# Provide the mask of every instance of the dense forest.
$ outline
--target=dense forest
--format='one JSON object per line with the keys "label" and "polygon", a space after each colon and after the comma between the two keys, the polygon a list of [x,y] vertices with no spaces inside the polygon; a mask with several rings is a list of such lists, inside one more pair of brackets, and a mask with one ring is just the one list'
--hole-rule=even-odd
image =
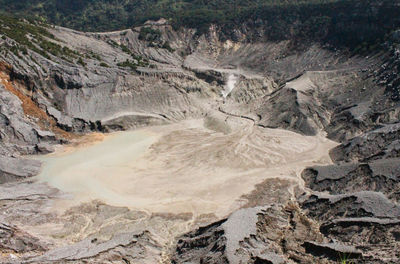
{"label": "dense forest", "polygon": [[173,19],[177,17],[184,17],[188,18],[192,15],[203,20],[198,22],[209,22],[217,20],[220,22],[230,19],[239,12],[244,9],[256,9],[266,5],[282,5],[309,2],[330,2],[333,0],[296,0],[292,1],[288,0],[15,0],[11,1],[7,0],[0,0],[0,10],[14,14],[18,14],[26,16],[38,16],[52,23],[59,24],[73,28],[96,31],[101,30],[113,30],[140,24],[147,20],[162,17]]}
{"label": "dense forest", "polygon": [[211,23],[220,25],[228,37],[234,38],[234,29],[246,25],[256,28],[262,28],[264,32],[262,35],[270,40],[297,39],[303,39],[321,41],[341,46],[346,46],[354,48],[370,47],[379,42],[392,30],[400,26],[400,1],[396,0],[263,0],[12,0],[0,0],[0,11],[4,13],[36,18],[48,22],[80,30],[91,31],[108,31],[131,27],[142,23],[150,19],[167,18],[176,29],[182,26],[197,28],[199,33],[205,32]]}

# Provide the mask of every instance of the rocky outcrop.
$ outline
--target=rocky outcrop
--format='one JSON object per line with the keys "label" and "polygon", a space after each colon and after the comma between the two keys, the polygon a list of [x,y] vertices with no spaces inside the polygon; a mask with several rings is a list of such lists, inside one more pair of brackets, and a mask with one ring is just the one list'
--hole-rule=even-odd
{"label": "rocky outcrop", "polygon": [[350,139],[332,150],[330,154],[333,160],[337,162],[349,162],[354,161],[367,162],[372,160],[392,158],[397,158],[400,156],[399,151],[400,147],[399,143],[400,133],[400,123],[389,124],[375,130],[366,133],[361,136]]}
{"label": "rocky outcrop", "polygon": [[330,239],[355,246],[366,258],[365,263],[395,263],[400,261],[400,256],[396,250],[399,246],[399,240],[397,235],[399,231],[400,208],[398,204],[400,197],[399,193],[400,183],[400,160],[390,146],[395,145],[398,137],[396,133],[398,124],[392,124],[369,132],[345,142],[332,150],[331,155],[338,164],[322,167],[312,167],[303,171],[302,176],[307,186],[312,190],[311,194],[304,197],[301,205],[306,214],[320,223],[320,232]]}
{"label": "rocky outcrop", "polygon": [[399,159],[383,159],[365,163],[346,163],[338,165],[334,165],[325,167],[315,167],[306,169],[303,173],[302,176],[308,186],[312,189],[319,192],[328,191],[334,194],[343,194],[348,192],[361,191],[373,191],[380,192],[392,199],[399,201],[399,191],[400,163]]}
{"label": "rocky outcrop", "polygon": [[0,184],[8,182],[15,181],[31,177],[37,175],[40,170],[41,164],[39,161],[25,159],[21,159],[4,156],[0,156]]}
{"label": "rocky outcrop", "polygon": [[178,239],[176,251],[173,257],[173,263],[281,263],[309,263],[313,262],[322,263],[339,260],[344,254],[350,259],[360,259],[364,256],[359,249],[334,242],[328,242],[318,230],[317,225],[304,216],[296,206],[290,205],[283,207],[275,206],[257,207],[240,210],[232,214],[229,218],[201,228],[196,231],[186,234]]}
{"label": "rocky outcrop", "polygon": [[360,192],[348,194],[334,195],[322,194],[312,194],[306,201],[302,203],[303,208],[307,209],[309,215],[320,220],[326,220],[332,217],[364,217],[387,218],[391,218],[395,219],[400,217],[400,207],[396,204],[386,198],[382,193],[377,192],[363,191],[365,192]]}
{"label": "rocky outcrop", "polygon": [[[287,88],[283,88],[272,95],[265,98],[263,104],[256,112],[260,119],[257,124],[264,127],[277,128],[279,127],[298,132],[300,132],[306,135],[316,135],[319,128],[315,121],[319,122],[319,117],[324,115],[323,111],[319,110],[313,105],[309,105],[310,101],[312,97],[303,94],[293,89]],[[313,120],[311,117],[317,116],[317,120]]]}
{"label": "rocky outcrop", "polygon": [[1,143],[2,149],[1,151],[3,155],[14,152],[26,154],[30,154],[35,153],[35,145],[40,142],[39,134],[38,132],[39,128],[24,118],[24,113],[21,105],[21,101],[14,95],[6,90],[4,86],[0,84],[0,121],[1,123],[0,130],[2,142]]}
{"label": "rocky outcrop", "polygon": [[[306,214],[320,223],[320,231],[325,237],[343,244],[350,245],[357,249],[358,255],[362,255],[364,260],[359,263],[394,263],[398,262],[400,256],[396,250],[400,244],[397,235],[400,225],[399,218],[400,208],[397,204],[390,201],[381,193],[373,192],[362,192],[342,195],[314,194],[304,202],[302,204]],[[355,253],[348,253],[349,256]]]}
{"label": "rocky outcrop", "polygon": [[80,263],[82,260],[99,263],[127,263],[131,262],[138,263],[148,263],[157,261],[157,256],[156,251],[159,250],[155,242],[154,243],[148,233],[137,234],[133,233],[124,233],[116,235],[109,240],[105,241],[100,241],[96,238],[87,238],[77,243],[63,247],[48,251],[42,256],[26,261],[26,263],[63,263],[67,262],[72,263]]}
{"label": "rocky outcrop", "polygon": [[[38,252],[42,252],[46,250],[46,245],[42,245],[39,239],[31,236],[20,230],[16,227],[5,223],[0,223],[0,251],[5,252],[11,252],[15,254],[18,254],[35,251]],[[0,257],[1,262],[2,257]]]}

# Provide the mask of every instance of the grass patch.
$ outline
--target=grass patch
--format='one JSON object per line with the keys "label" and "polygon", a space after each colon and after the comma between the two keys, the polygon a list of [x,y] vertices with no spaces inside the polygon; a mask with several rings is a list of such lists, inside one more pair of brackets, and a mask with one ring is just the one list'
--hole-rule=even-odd
{"label": "grass patch", "polygon": [[87,64],[82,60],[84,59],[80,58],[77,60],[77,64],[79,64],[83,66],[84,68]]}
{"label": "grass patch", "polygon": [[22,53],[23,55],[27,55],[29,49],[39,54],[48,59],[51,59],[50,54],[56,57],[70,61],[81,56],[79,52],[71,50],[70,48],[55,43],[56,37],[46,30],[47,25],[36,21],[30,22],[13,17],[4,15],[0,15],[0,34],[2,35],[2,39],[5,40],[8,38],[14,40],[15,43],[10,42],[6,44],[11,52],[18,56]]}
{"label": "grass patch", "polygon": [[126,68],[130,68],[131,70],[136,71],[137,69],[138,64],[134,62],[127,59],[127,60],[123,62],[117,63],[117,66]]}

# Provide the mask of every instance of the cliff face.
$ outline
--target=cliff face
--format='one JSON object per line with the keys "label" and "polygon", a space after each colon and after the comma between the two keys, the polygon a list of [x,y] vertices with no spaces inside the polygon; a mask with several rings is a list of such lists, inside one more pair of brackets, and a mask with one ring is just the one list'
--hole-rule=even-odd
{"label": "cliff face", "polygon": [[[398,254],[400,229],[399,188],[399,130],[398,33],[394,33],[380,50],[366,55],[349,55],[346,51],[327,49],[316,43],[304,43],[301,49],[294,49],[291,41],[265,42],[249,42],[246,36],[250,28],[236,31],[237,41],[225,40],[218,27],[211,27],[207,34],[199,36],[191,29],[173,30],[171,26],[161,22],[127,30],[107,33],[83,33],[59,27],[48,27],[46,36],[29,31],[25,36],[33,44],[24,49],[20,39],[14,39],[4,33],[1,39],[0,66],[0,164],[1,200],[4,216],[2,251],[18,255],[27,263],[57,263],[91,261],[102,263],[131,262],[152,263],[159,261],[182,263],[332,263],[343,258],[356,259],[357,263],[397,263],[400,259]],[[229,134],[228,116],[244,119],[261,128],[282,128],[306,135],[325,134],[341,144],[330,152],[334,165],[307,168],[302,174],[303,185],[276,178],[263,181],[249,197],[249,204],[227,218],[200,228],[179,237],[176,244],[167,246],[153,238],[163,225],[174,226],[188,221],[184,215],[143,217],[143,213],[97,203],[73,208],[62,216],[45,213],[45,208],[58,193],[45,185],[20,180],[36,175],[40,169],[40,163],[22,159],[20,155],[52,152],[55,144],[72,142],[88,132],[105,132],[172,123],[187,119],[204,118],[214,130]],[[23,231],[30,216],[38,223],[47,222],[65,224],[64,233],[52,234],[56,238],[68,238],[74,244],[58,246],[56,242]],[[236,76],[235,87],[227,96],[223,96],[229,76]],[[111,230],[126,225],[136,232],[120,234]],[[158,227],[149,231],[138,221],[143,218]],[[89,228],[72,239],[67,232],[80,229]],[[13,218],[20,219],[14,227],[7,223]],[[96,219],[86,226],[86,217]]]}

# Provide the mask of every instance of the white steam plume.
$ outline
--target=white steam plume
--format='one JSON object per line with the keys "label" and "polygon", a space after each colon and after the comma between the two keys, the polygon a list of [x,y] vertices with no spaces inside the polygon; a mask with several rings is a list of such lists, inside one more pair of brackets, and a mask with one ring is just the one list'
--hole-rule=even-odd
{"label": "white steam plume", "polygon": [[226,98],[232,91],[234,89],[237,82],[237,76],[233,74],[230,74],[228,78],[228,80],[225,86],[225,88],[222,92],[223,97]]}

